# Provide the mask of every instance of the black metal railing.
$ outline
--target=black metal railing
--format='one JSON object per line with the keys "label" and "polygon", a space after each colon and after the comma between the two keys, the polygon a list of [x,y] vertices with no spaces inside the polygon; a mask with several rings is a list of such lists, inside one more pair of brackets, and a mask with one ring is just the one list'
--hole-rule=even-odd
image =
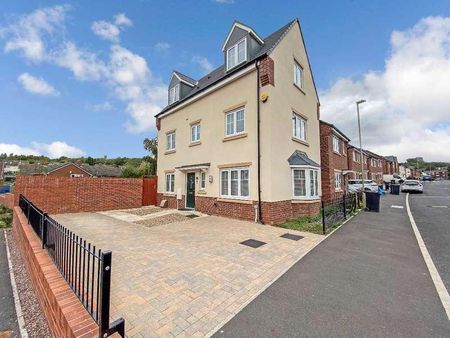
{"label": "black metal railing", "polygon": [[322,226],[323,234],[325,234],[331,229],[337,226],[347,219],[351,215],[359,208],[361,207],[362,195],[355,193],[348,193],[350,194],[345,194],[341,197],[337,198],[327,201],[322,201],[321,210]]}
{"label": "black metal railing", "polygon": [[29,223],[42,242],[42,247],[46,249],[61,274],[87,311],[99,326],[99,337],[107,337],[117,332],[123,337],[125,336],[125,323],[123,317],[109,324],[110,312],[110,296],[112,251],[103,251],[72,232],[37,207],[22,195],[19,196],[19,204]]}

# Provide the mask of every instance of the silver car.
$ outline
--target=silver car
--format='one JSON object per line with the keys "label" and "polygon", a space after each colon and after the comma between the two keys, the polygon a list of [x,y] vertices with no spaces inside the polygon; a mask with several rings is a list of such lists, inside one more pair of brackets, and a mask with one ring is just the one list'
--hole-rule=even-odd
{"label": "silver car", "polygon": [[423,185],[420,181],[416,180],[405,180],[401,186],[401,191],[404,192],[414,192],[423,193]]}
{"label": "silver car", "polygon": [[[362,190],[362,183],[361,179],[350,179],[348,182],[348,191],[351,192],[361,192]],[[364,182],[364,190],[367,192],[378,192],[378,187],[377,183],[372,180],[365,179]]]}

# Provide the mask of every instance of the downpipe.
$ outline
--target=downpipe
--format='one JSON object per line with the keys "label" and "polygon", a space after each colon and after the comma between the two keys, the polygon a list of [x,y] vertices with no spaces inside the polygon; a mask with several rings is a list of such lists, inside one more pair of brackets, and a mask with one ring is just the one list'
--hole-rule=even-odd
{"label": "downpipe", "polygon": [[258,203],[255,209],[255,222],[260,224],[264,224],[262,216],[261,188],[261,156],[260,133],[260,123],[261,125],[260,116],[260,86],[259,82],[260,72],[260,61],[257,61],[256,63],[257,77],[256,82],[257,106],[257,175],[258,197]]}

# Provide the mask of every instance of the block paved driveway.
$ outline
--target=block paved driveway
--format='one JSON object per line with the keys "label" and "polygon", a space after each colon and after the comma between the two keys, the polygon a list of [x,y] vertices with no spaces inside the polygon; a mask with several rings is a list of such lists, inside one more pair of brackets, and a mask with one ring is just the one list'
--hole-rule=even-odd
{"label": "block paved driveway", "polygon": [[[298,241],[280,238],[287,230],[275,227],[211,216],[200,217],[154,226],[162,222],[150,222],[151,226],[133,223],[143,221],[135,213],[128,218],[124,212],[64,214],[54,216],[58,221],[92,243],[104,249],[110,249],[113,253],[112,276],[112,299],[111,320],[123,316],[126,321],[126,332],[128,337],[185,337],[189,336],[202,337],[211,334],[303,255],[320,240],[322,236],[292,231],[305,237]],[[239,244],[250,237],[268,243],[256,249]],[[154,214],[143,217],[156,219]]]}

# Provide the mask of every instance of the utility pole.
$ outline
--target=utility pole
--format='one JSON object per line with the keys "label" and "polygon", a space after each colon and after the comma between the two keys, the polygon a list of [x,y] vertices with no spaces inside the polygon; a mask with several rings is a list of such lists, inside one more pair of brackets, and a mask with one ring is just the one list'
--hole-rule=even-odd
{"label": "utility pole", "polygon": [[365,209],[366,205],[366,199],[364,181],[364,164],[362,146],[361,129],[360,122],[360,118],[359,105],[367,101],[365,100],[360,100],[356,102],[357,110],[358,127],[359,135],[360,155],[361,173],[362,191],[363,205],[363,209]]}

